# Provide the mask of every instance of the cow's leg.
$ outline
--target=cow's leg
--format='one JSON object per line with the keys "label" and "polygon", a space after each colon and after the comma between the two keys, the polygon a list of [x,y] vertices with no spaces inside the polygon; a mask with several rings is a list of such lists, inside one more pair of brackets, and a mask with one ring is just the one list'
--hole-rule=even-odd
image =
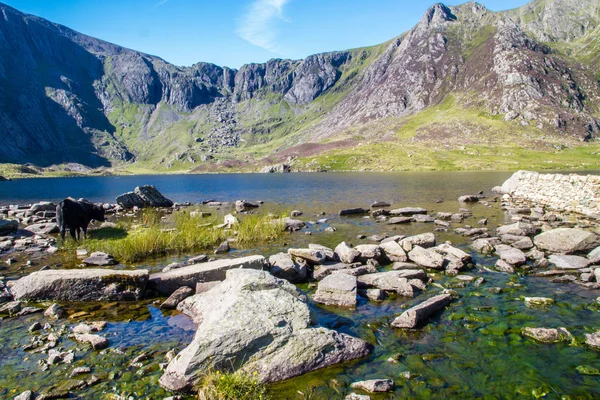
{"label": "cow's leg", "polygon": [[87,239],[87,233],[88,225],[83,225],[82,229],[83,233],[84,240]]}
{"label": "cow's leg", "polygon": [[73,239],[78,240],[77,237],[77,233],[76,228],[72,227],[69,227],[69,229],[70,235]]}
{"label": "cow's leg", "polygon": [[65,241],[66,228],[65,226],[61,226],[60,230],[60,234],[63,244]]}

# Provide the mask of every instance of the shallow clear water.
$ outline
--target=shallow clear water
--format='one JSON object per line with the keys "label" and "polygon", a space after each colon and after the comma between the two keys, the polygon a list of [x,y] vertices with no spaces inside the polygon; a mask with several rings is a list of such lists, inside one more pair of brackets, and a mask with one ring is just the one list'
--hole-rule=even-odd
{"label": "shallow clear water", "polygon": [[[284,399],[338,399],[348,395],[350,382],[372,378],[393,378],[397,384],[395,393],[371,396],[375,399],[483,398],[496,399],[510,398],[587,399],[600,398],[600,377],[580,374],[576,368],[583,364],[600,369],[600,354],[582,345],[584,334],[600,329],[600,306],[596,299],[600,293],[569,284],[555,284],[546,279],[486,272],[481,267],[495,264],[495,259],[474,255],[479,267],[465,273],[486,279],[481,287],[456,287],[461,297],[422,330],[407,333],[390,327],[389,323],[408,306],[439,293],[440,289],[432,287],[412,299],[394,298],[378,304],[362,300],[354,311],[312,305],[322,325],[363,338],[375,345],[375,352],[366,359],[316,372],[272,386],[272,397]],[[357,234],[415,234],[433,231],[432,224],[385,225],[360,217],[339,217],[336,212],[345,207],[367,207],[375,200],[392,201],[393,207],[421,206],[433,211],[457,211],[460,206],[456,199],[459,195],[485,192],[504,181],[510,173],[351,173],[321,174],[112,177],[26,180],[0,183],[0,203],[26,203],[41,200],[57,200],[68,195],[98,201],[113,201],[115,196],[142,184],[154,184],[168,197],[180,202],[196,202],[212,198],[223,201],[242,199],[266,201],[261,211],[301,209],[305,213],[300,219],[307,222],[322,218],[331,219],[325,224],[309,224],[310,236],[300,232],[285,236],[276,242],[249,249],[238,249],[235,255],[252,254],[269,255],[292,247],[315,243],[333,246],[344,240],[356,244],[370,242],[356,239]],[[88,365],[102,380],[98,385],[75,392],[83,398],[112,398],[107,394],[122,394],[138,398],[162,398],[168,395],[156,383],[161,374],[159,366],[168,350],[184,348],[193,338],[194,327],[185,316],[162,312],[150,301],[132,304],[112,305],[101,304],[69,305],[73,311],[86,310],[94,314],[80,320],[108,320],[107,332],[111,345],[107,351],[93,352],[80,345],[74,365],[59,365],[41,373],[37,364],[42,355],[25,352],[18,347],[28,341],[27,327],[35,321],[46,322],[41,315],[0,321],[0,398],[9,398],[27,389],[43,389],[64,381],[74,366]],[[580,344],[539,344],[520,335],[522,327],[562,327],[568,328]],[[480,218],[489,218],[491,228],[510,220],[496,205],[491,209],[475,203],[469,206],[474,217],[452,226],[475,225]],[[521,296],[542,296],[554,298],[555,305],[528,309]],[[448,240],[468,252],[470,241],[451,232],[436,234],[439,242]],[[156,270],[185,256],[173,256],[136,265]],[[130,366],[131,360],[144,351],[153,355],[141,368]],[[434,280],[446,287],[458,286],[458,279],[439,275]],[[69,339],[59,343],[65,349],[74,347]],[[503,288],[499,295],[486,291],[491,287]],[[337,228],[335,233],[322,232],[328,225]],[[398,355],[398,364],[387,363],[388,358]],[[409,370],[413,377],[408,381],[400,375]],[[73,325],[78,321],[66,320],[59,323]],[[307,284],[300,288],[312,293]],[[230,212],[225,207],[217,213]]]}

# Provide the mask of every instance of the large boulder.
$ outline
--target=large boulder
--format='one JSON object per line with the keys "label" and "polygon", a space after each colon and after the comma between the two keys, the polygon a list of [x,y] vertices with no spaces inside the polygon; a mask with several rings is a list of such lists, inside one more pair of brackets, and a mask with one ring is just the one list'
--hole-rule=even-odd
{"label": "large boulder", "polygon": [[134,191],[123,194],[116,199],[118,205],[126,209],[130,209],[134,207],[142,208],[147,207],[173,207],[173,201],[164,197],[153,185],[147,185],[145,186],[137,186]]}
{"label": "large boulder", "polygon": [[444,257],[438,253],[431,249],[427,249],[417,245],[413,247],[411,251],[408,254],[408,258],[413,262],[421,266],[428,268],[442,270],[440,269],[444,269]]}
{"label": "large boulder", "polygon": [[524,222],[518,222],[508,225],[504,225],[497,228],[497,233],[499,236],[506,235],[525,236],[534,235],[539,233],[540,229],[532,224]]}
{"label": "large boulder", "polygon": [[16,300],[28,300],[89,301],[109,301],[138,300],[142,298],[148,281],[148,270],[127,271],[121,270],[95,269],[72,269],[70,270],[47,270],[35,272],[16,281],[10,290]]}
{"label": "large boulder", "polygon": [[516,266],[524,264],[527,260],[526,255],[520,250],[507,245],[500,244],[495,246],[495,251],[498,256],[501,259],[512,266]]}
{"label": "large boulder", "polygon": [[600,237],[597,235],[588,231],[572,228],[557,228],[537,235],[534,239],[535,245],[540,249],[548,252],[555,253],[569,254],[591,250],[600,245]]}
{"label": "large boulder", "polygon": [[372,346],[363,340],[325,328],[315,326],[305,296],[293,285],[266,272],[242,269],[228,270],[226,280],[208,292],[190,297],[182,302],[178,308],[193,318],[200,325],[191,344],[177,355],[169,364],[159,382],[165,388],[176,391],[191,389],[207,370],[238,370],[256,377],[261,382],[277,382],[315,370],[366,356],[372,351]]}
{"label": "large boulder", "polygon": [[186,286],[190,288],[195,289],[197,283],[202,282],[221,281],[225,279],[227,271],[231,269],[253,269],[262,270],[266,264],[266,259],[262,256],[250,256],[246,257],[233,259],[224,259],[192,265],[165,272],[161,272],[150,275],[148,286],[151,289],[163,295],[170,295],[181,287]]}
{"label": "large boulder", "polygon": [[18,221],[14,220],[4,219],[0,219],[0,235],[5,235],[11,233],[16,232],[18,228]]}

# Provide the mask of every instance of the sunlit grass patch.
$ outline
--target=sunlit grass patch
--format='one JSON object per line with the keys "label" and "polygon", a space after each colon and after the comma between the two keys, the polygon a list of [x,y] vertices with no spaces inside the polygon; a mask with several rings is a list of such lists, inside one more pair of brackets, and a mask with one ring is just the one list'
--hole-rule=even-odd
{"label": "sunlit grass patch", "polygon": [[261,384],[254,376],[245,374],[240,372],[228,373],[217,372],[211,372],[205,375],[198,387],[198,398],[201,400],[253,400],[268,399],[265,385]]}
{"label": "sunlit grass patch", "polygon": [[247,215],[239,216],[240,222],[229,229],[217,226],[222,222],[215,217],[203,218],[193,217],[187,211],[179,211],[167,216],[156,210],[148,209],[143,211],[136,220],[126,221],[120,221],[115,228],[102,228],[90,233],[87,240],[82,243],[69,240],[63,245],[66,249],[73,252],[78,248],[85,248],[89,252],[100,251],[108,253],[123,263],[132,263],[144,260],[168,255],[194,251],[210,250],[225,240],[234,239],[237,246],[244,246],[263,243],[275,240],[285,234],[284,225],[280,217],[273,218],[269,215]]}

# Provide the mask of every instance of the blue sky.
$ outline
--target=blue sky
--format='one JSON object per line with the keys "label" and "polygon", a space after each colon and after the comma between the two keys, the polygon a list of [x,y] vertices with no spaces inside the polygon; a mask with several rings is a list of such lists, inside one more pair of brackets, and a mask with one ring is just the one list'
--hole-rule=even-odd
{"label": "blue sky", "polygon": [[[0,0],[24,12],[36,15],[67,26],[83,33],[130,48],[159,56],[172,63],[186,66],[201,61],[237,68],[245,63],[265,61],[272,58],[302,58],[314,53],[360,47],[382,43],[400,34],[414,26],[433,1],[411,0],[212,0]],[[482,4],[495,11],[518,7],[528,0],[481,0]]]}

